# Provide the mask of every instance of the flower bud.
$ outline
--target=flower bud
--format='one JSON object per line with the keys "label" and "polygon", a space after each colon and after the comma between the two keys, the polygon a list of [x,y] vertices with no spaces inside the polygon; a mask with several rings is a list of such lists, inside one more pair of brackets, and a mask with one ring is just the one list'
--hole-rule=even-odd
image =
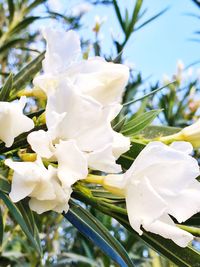
{"label": "flower bud", "polygon": [[194,148],[200,148],[200,119],[193,124],[184,128],[179,132],[172,135],[160,137],[156,140],[158,140],[167,144],[169,144],[175,141],[186,141],[191,143]]}
{"label": "flower bud", "polygon": [[183,138],[182,140],[190,142],[192,144],[194,148],[199,148],[200,146],[200,119],[196,121],[196,122],[189,126],[184,128],[180,133],[182,134],[182,138]]}

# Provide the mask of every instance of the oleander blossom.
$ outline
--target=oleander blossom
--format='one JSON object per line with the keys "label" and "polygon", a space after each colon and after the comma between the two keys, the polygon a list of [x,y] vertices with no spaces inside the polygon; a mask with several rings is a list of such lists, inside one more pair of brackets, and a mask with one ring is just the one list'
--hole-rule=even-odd
{"label": "oleander blossom", "polygon": [[46,211],[53,210],[57,212],[67,212],[68,208],[69,208],[68,203],[72,191],[71,187],[67,187],[63,188],[60,181],[58,177],[58,170],[55,168],[49,165],[48,169],[46,169],[42,162],[39,156],[35,162],[15,162],[10,159],[5,160],[5,164],[15,171],[12,180],[11,191],[9,195],[13,202],[17,202],[26,197],[30,197],[29,204],[30,208],[40,214]]}
{"label": "oleander blossom", "polygon": [[26,97],[22,97],[18,100],[14,102],[0,102],[0,126],[1,124],[0,131],[0,140],[4,141],[6,147],[10,147],[13,143],[14,142],[14,138],[21,134],[21,133],[29,131],[33,128],[34,128],[34,124],[32,120],[23,114],[23,110],[25,106],[26,102]]}
{"label": "oleander blossom", "polygon": [[[47,95],[47,96],[56,90],[56,85],[62,77],[69,78],[75,87],[75,89],[84,95],[89,96],[103,105],[111,104],[115,102],[120,102],[127,83],[129,78],[129,69],[127,66],[106,61],[100,57],[92,57],[87,60],[79,60],[81,56],[81,49],[79,35],[73,30],[67,32],[62,29],[56,29],[45,27],[43,30],[43,35],[46,40],[47,44],[45,58],[43,61],[43,66],[44,74],[36,77],[33,82],[36,86],[42,89]],[[56,43],[55,40],[62,40]]]}
{"label": "oleander blossom", "polygon": [[[79,150],[87,159],[89,168],[109,173],[119,173],[121,170],[121,166],[115,163],[117,159],[130,148],[130,139],[114,131],[111,126],[111,122],[118,114],[122,107],[119,103],[129,76],[129,70],[125,65],[110,63],[101,58],[92,58],[88,60],[79,60],[81,52],[80,41],[78,35],[73,31],[56,30],[49,28],[44,28],[43,32],[44,36],[47,41],[47,47],[43,66],[44,74],[36,77],[34,80],[34,84],[43,90],[47,94],[46,121],[48,132],[40,131],[31,133],[28,137],[28,141],[35,152],[40,156],[48,159],[52,158],[56,159],[55,150],[55,145],[60,141],[74,140]],[[55,42],[55,39],[59,39],[63,42]]]}
{"label": "oleander blossom", "polygon": [[168,146],[160,142],[151,142],[146,146],[138,156],[130,168],[125,174],[119,175],[109,175],[104,179],[105,186],[121,189],[125,196],[129,221],[133,229],[141,235],[143,232],[141,228],[151,232],[173,240],[177,244],[182,247],[186,247],[193,238],[191,234],[177,227],[169,215],[173,216],[180,223],[185,221],[195,214],[200,211],[200,184],[196,179],[200,174],[199,167],[197,161],[189,155],[193,149],[191,144],[187,142],[175,142]]}

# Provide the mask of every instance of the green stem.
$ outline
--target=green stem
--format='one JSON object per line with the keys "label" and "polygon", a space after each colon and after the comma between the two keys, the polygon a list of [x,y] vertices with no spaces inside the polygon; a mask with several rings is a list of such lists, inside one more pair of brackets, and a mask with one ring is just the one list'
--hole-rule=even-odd
{"label": "green stem", "polygon": [[200,237],[200,228],[194,227],[192,227],[184,225],[177,224],[177,226],[181,229],[186,231],[197,237]]}

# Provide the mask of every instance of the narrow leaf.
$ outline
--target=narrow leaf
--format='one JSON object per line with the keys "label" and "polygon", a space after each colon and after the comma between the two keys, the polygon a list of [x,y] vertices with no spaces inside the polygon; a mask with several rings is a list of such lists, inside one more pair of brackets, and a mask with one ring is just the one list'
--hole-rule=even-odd
{"label": "narrow leaf", "polygon": [[3,222],[3,218],[1,208],[0,209],[0,248],[1,246],[3,241],[4,227]]}
{"label": "narrow leaf", "polygon": [[134,8],[131,21],[126,32],[126,41],[130,36],[131,34],[134,30],[135,25],[138,20],[139,13],[143,3],[143,0],[137,0],[137,1]]}
{"label": "narrow leaf", "polygon": [[113,0],[113,3],[117,17],[123,31],[125,32],[125,25],[122,18],[119,6],[118,5],[117,0]]}
{"label": "narrow leaf", "polygon": [[9,14],[9,22],[11,23],[13,19],[15,10],[15,6],[13,0],[7,0],[8,4]]}
{"label": "narrow leaf", "polygon": [[101,250],[105,253],[113,260],[121,266],[128,267],[128,266],[132,267],[134,266],[128,255],[125,250],[121,245],[98,220],[91,214],[86,210],[81,207],[74,202],[70,200],[70,209],[67,214],[64,214],[64,217],[70,221],[77,229],[95,244],[100,247]]}
{"label": "narrow leaf", "polygon": [[9,94],[12,89],[13,81],[13,74],[11,73],[5,83],[5,84],[0,91],[0,101],[4,101],[8,100]]}
{"label": "narrow leaf", "polygon": [[150,125],[152,126],[148,126],[141,132],[143,133],[141,133],[144,138],[148,139],[152,139],[157,137],[170,135],[178,132],[182,129],[177,127],[162,126],[154,125]]}
{"label": "narrow leaf", "polygon": [[142,235],[140,236],[133,230],[129,223],[128,216],[125,214],[120,212],[114,211],[110,208],[106,208],[97,201],[99,200],[94,200],[94,198],[89,197],[80,193],[75,193],[76,199],[80,200],[87,204],[89,204],[93,207],[110,216],[114,218],[122,225],[134,235],[137,239],[139,238],[145,242],[149,246],[178,266],[181,267],[200,267],[200,253],[192,248],[191,246],[185,247],[187,248],[182,248],[177,245],[172,241],[164,238],[158,235],[148,232],[144,231]]}
{"label": "narrow leaf", "polygon": [[36,20],[40,18],[39,16],[30,16],[32,17],[28,17],[21,21],[11,30],[10,34],[12,35],[18,33],[26,28]]}
{"label": "narrow leaf", "polygon": [[30,208],[26,200],[19,201],[16,205],[19,209],[24,219],[29,230],[36,241],[37,242],[39,249],[40,247],[40,253],[42,250],[39,235],[37,226],[34,218],[33,213]]}
{"label": "narrow leaf", "polygon": [[172,81],[174,82],[171,82],[161,87],[156,89],[145,95],[139,98],[134,100],[134,99],[130,101],[123,104],[123,106],[126,106],[142,100],[145,99],[145,98],[150,96],[153,95],[159,91],[160,91],[165,88],[171,85],[172,84],[176,83],[176,81]]}
{"label": "narrow leaf", "polygon": [[12,216],[15,220],[20,226],[23,231],[28,238],[39,254],[41,254],[40,248],[35,240],[28,227],[20,211],[17,207],[10,199],[7,195],[0,191],[0,197],[4,202],[5,204],[8,208]]}
{"label": "narrow leaf", "polygon": [[44,52],[43,52],[22,69],[19,73],[14,76],[13,81],[13,87],[14,92],[18,92],[17,91],[24,88],[26,84],[32,80],[37,73],[41,70],[42,66],[42,61],[44,58]]}
{"label": "narrow leaf", "polygon": [[148,112],[146,112],[136,117],[133,117],[133,119],[131,119],[126,123],[123,126],[121,130],[121,134],[122,133],[127,136],[131,136],[136,135],[138,134],[148,126],[156,117],[160,112],[162,110],[152,110]]}
{"label": "narrow leaf", "polygon": [[0,173],[0,191],[4,192],[5,193],[9,193],[11,188],[10,183],[9,184],[8,179],[4,178]]}
{"label": "narrow leaf", "polygon": [[16,45],[20,44],[18,43],[22,43],[26,42],[26,40],[21,38],[18,38],[11,40],[7,42],[2,46],[0,48],[0,53],[2,53],[12,48],[16,48]]}

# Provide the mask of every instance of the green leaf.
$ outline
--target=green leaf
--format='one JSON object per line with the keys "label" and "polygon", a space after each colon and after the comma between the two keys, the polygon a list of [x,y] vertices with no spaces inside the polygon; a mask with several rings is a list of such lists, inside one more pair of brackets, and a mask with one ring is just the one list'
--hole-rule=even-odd
{"label": "green leaf", "polygon": [[93,242],[101,248],[104,252],[105,253],[117,263],[121,266],[127,266],[134,267],[133,263],[129,257],[127,253],[120,243],[109,233],[108,229],[101,224],[93,215],[71,200],[70,203],[70,209],[68,213],[63,215],[78,229],[78,230]]}
{"label": "green leaf", "polygon": [[11,40],[7,42],[2,46],[0,48],[0,53],[2,53],[12,48],[16,48],[16,45],[20,44],[18,43],[22,43],[26,42],[26,40],[21,38],[18,38]]}
{"label": "green leaf", "polygon": [[121,130],[121,134],[122,133],[127,136],[133,136],[138,134],[148,126],[156,117],[160,112],[162,110],[152,110],[148,112],[146,112],[136,117],[134,117],[125,123]]}
{"label": "green leaf", "polygon": [[118,5],[117,0],[113,0],[113,3],[117,17],[123,31],[125,32],[125,25],[122,18],[119,6]]}
{"label": "green leaf", "polygon": [[123,106],[125,106],[135,103],[144,99],[150,96],[151,96],[165,88],[170,86],[171,85],[176,83],[176,81],[172,81],[174,82],[171,82],[161,87],[156,89],[145,95],[144,95],[141,97],[137,99],[134,99],[130,101],[123,104]]}
{"label": "green leaf", "polygon": [[20,211],[17,207],[10,199],[6,194],[0,191],[0,197],[4,202],[7,207],[8,207],[10,213],[17,223],[18,223],[25,234],[31,242],[32,244],[40,255],[41,255],[41,251],[40,247],[34,238],[34,237],[30,231],[29,232],[29,228],[26,223]]}
{"label": "green leaf", "polygon": [[125,115],[124,117],[117,122],[117,123],[112,126],[113,130],[118,131],[116,132],[120,132],[120,131],[124,125],[127,119]]}
{"label": "green leaf", "polygon": [[125,170],[129,169],[133,162],[142,150],[144,149],[145,145],[145,144],[133,142],[131,142],[131,146],[129,150],[129,151],[122,155],[120,157],[117,161],[117,163],[121,165]]}
{"label": "green leaf", "polygon": [[7,0],[8,4],[9,14],[9,22],[11,23],[13,19],[15,10],[15,6],[13,2],[13,0]]}
{"label": "green leaf", "polygon": [[39,248],[40,248],[40,252],[42,252],[41,244],[40,240],[37,226],[34,218],[33,213],[30,208],[26,200],[19,201],[16,205],[19,209],[24,219],[29,230],[36,241]]}
{"label": "green leaf", "polygon": [[[144,231],[143,235],[139,236],[132,228],[129,223],[128,216],[125,214],[126,210],[121,208],[120,207],[120,211],[116,211],[119,209],[116,205],[115,211],[113,208],[108,208],[109,204],[105,208],[102,202],[97,199],[89,197],[84,194],[75,192],[77,193],[73,195],[78,199],[82,201],[87,204],[88,204],[106,214],[114,218],[122,225],[128,230],[138,239],[138,238],[145,242],[149,246],[178,266],[183,267],[200,267],[200,253],[192,248],[191,246],[185,247],[187,248],[182,248],[177,245],[172,241],[164,238],[158,235],[154,234]],[[123,213],[121,210],[125,210]],[[112,207],[115,205],[110,205]]]}
{"label": "green leaf", "polygon": [[152,139],[157,137],[171,135],[180,131],[182,129],[177,127],[162,126],[152,125],[147,127],[141,132],[143,133],[141,133],[144,138],[148,139]]}
{"label": "green leaf", "polygon": [[38,16],[30,16],[32,17],[28,17],[18,23],[10,32],[11,35],[13,35],[17,33],[18,33],[26,28],[36,20],[41,18]]}
{"label": "green leaf", "polygon": [[8,100],[9,94],[12,89],[13,81],[13,74],[11,73],[7,79],[4,85],[0,91],[0,101],[4,101]]}
{"label": "green leaf", "polygon": [[10,183],[9,184],[8,179],[4,178],[0,173],[0,191],[4,192],[5,193],[9,193],[11,188]]}
{"label": "green leaf", "polygon": [[137,0],[137,1],[134,8],[132,16],[131,21],[126,32],[126,41],[130,36],[131,34],[134,30],[135,25],[138,20],[139,13],[141,9],[143,2],[143,0]]}
{"label": "green leaf", "polygon": [[0,248],[2,245],[3,239],[4,229],[3,218],[1,208],[0,209]]}
{"label": "green leaf", "polygon": [[30,12],[39,5],[46,2],[48,0],[36,0],[32,2],[29,6],[25,8],[24,13],[25,14],[29,13]]}
{"label": "green leaf", "polygon": [[13,81],[13,90],[15,94],[18,90],[19,90],[24,88],[26,84],[32,80],[37,73],[41,70],[42,66],[42,61],[44,58],[44,52],[43,52],[22,69],[19,73],[14,76]]}

